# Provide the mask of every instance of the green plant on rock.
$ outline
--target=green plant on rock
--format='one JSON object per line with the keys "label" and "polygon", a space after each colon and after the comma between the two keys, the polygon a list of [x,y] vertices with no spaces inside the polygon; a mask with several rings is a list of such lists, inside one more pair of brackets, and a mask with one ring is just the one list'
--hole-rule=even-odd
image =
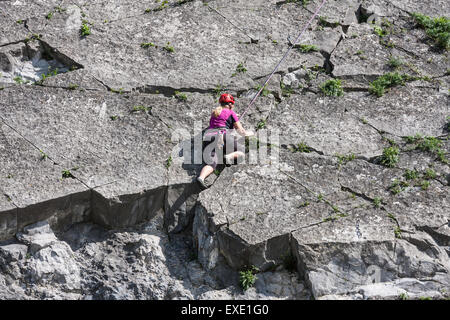
{"label": "green plant on rock", "polygon": [[214,96],[217,100],[219,98],[223,89],[223,85],[219,83],[219,85],[218,83],[213,91],[214,91]]}
{"label": "green plant on rock", "polygon": [[249,289],[249,288],[253,286],[257,278],[255,274],[255,273],[259,272],[259,269],[254,266],[250,268],[239,272],[239,281],[241,288],[245,291]]}
{"label": "green plant on rock", "polygon": [[430,137],[424,136],[419,142],[416,147],[418,149],[422,151],[429,152],[436,152],[441,149],[440,148],[442,144],[442,141],[434,137]]}
{"label": "green plant on rock", "polygon": [[425,171],[424,176],[424,178],[429,180],[432,179],[436,178],[437,174],[436,173],[433,169],[429,168]]}
{"label": "green plant on rock", "polygon": [[312,151],[311,147],[310,147],[304,142],[300,142],[300,143],[293,147],[293,152],[310,153]]}
{"label": "green plant on rock", "polygon": [[156,8],[152,10],[156,12],[157,11],[158,11],[162,10],[166,8],[168,4],[168,1],[166,0],[164,1]]}
{"label": "green plant on rock", "polygon": [[[270,90],[267,89],[265,85],[261,92],[262,96],[266,97],[270,94]],[[255,90],[260,91],[262,87],[261,85],[257,85],[255,88]]]}
{"label": "green plant on rock", "polygon": [[232,77],[233,77],[240,73],[244,73],[248,71],[247,70],[244,65],[245,64],[241,62],[241,63],[238,64],[235,71],[232,75]]}
{"label": "green plant on rock", "polygon": [[37,81],[36,80],[36,84],[41,84],[48,78],[52,76],[54,76],[58,74],[58,68],[53,69],[49,68],[49,70],[47,74],[42,74],[41,76],[41,80]]}
{"label": "green plant on rock", "polygon": [[325,95],[330,96],[342,96],[344,92],[342,88],[341,81],[342,80],[336,79],[332,79],[325,81],[320,87],[321,90]]}
{"label": "green plant on rock", "polygon": [[370,84],[369,91],[372,94],[376,95],[380,97],[384,95],[386,89],[389,88],[399,85],[404,85],[406,80],[411,80],[411,77],[407,75],[402,75],[396,72],[394,73],[388,73],[383,75],[379,77]]}
{"label": "green plant on rock", "polygon": [[66,11],[68,9],[65,9],[59,6],[55,6],[54,9],[56,12],[61,13]]}
{"label": "green plant on rock", "polygon": [[387,31],[380,26],[376,25],[375,27],[374,25],[374,33],[378,35],[379,37],[383,37],[387,35],[388,33]]}
{"label": "green plant on rock", "polygon": [[399,160],[399,150],[396,146],[392,146],[390,147],[384,148],[383,153],[381,157],[381,163],[386,166],[389,167],[393,167],[396,165]]}
{"label": "green plant on rock", "polygon": [[41,160],[45,160],[49,157],[48,156],[44,151],[40,150],[39,151],[41,155]]}
{"label": "green plant on rock", "polygon": [[17,76],[13,79],[17,84],[22,84],[26,82],[21,78],[23,77]]}
{"label": "green plant on rock", "polygon": [[407,294],[405,293],[401,293],[398,297],[399,300],[408,300],[409,298]]}
{"label": "green plant on rock", "polygon": [[416,136],[408,136],[404,138],[408,144],[416,144],[412,149],[417,149],[421,151],[430,153],[436,155],[439,160],[444,163],[448,163],[448,158],[447,160],[445,151],[441,149],[442,144],[441,140],[435,137],[427,136],[423,136],[419,134],[414,135]]}
{"label": "green plant on rock", "polygon": [[[335,221],[340,218],[346,217],[349,215],[345,213],[338,213],[340,214],[333,215],[323,219],[322,222],[326,222]],[[333,210],[336,212],[340,212],[334,209],[338,207],[333,206]]]}
{"label": "green plant on rock", "polygon": [[62,173],[62,177],[63,179],[67,178],[71,178],[73,179],[75,178],[72,174],[70,170],[63,170]]}
{"label": "green plant on rock", "polygon": [[257,130],[264,128],[266,125],[266,120],[264,119],[260,119],[256,127]]}
{"label": "green plant on rock", "polygon": [[82,20],[82,24],[80,29],[80,33],[81,37],[87,36],[91,34],[91,30],[89,26],[89,22],[86,20]]}
{"label": "green plant on rock", "polygon": [[172,156],[168,156],[170,157],[166,160],[166,165],[165,165],[167,169],[171,167],[169,166],[171,166],[173,161]]}
{"label": "green plant on rock", "polygon": [[301,45],[296,45],[296,49],[297,47],[299,51],[303,53],[314,52],[320,51],[319,50],[319,48],[315,45],[303,44],[299,44]]}
{"label": "green plant on rock", "polygon": [[396,195],[405,190],[409,185],[409,183],[402,181],[399,180],[395,178],[389,189],[392,193]]}
{"label": "green plant on rock", "polygon": [[406,143],[410,144],[414,143],[419,140],[422,139],[422,135],[418,133],[414,136],[407,136],[403,138],[406,142]]}
{"label": "green plant on rock", "polygon": [[346,164],[346,163],[356,159],[356,155],[352,153],[353,154],[345,155],[336,154],[336,156],[338,159],[338,163],[341,164]]}
{"label": "green plant on rock", "polygon": [[142,105],[137,105],[133,107],[132,112],[145,111],[145,112],[149,111],[150,108]]}
{"label": "green plant on rock", "polygon": [[402,232],[400,228],[400,226],[399,228],[398,226],[394,228],[394,234],[396,238],[401,239],[402,237]]}
{"label": "green plant on rock", "polygon": [[404,174],[405,179],[408,180],[412,180],[417,179],[418,175],[418,172],[416,170],[412,170],[406,169],[405,173]]}
{"label": "green plant on rock", "polygon": [[281,81],[280,86],[280,87],[282,91],[282,96],[286,97],[290,97],[290,95],[295,91],[290,87],[288,87],[283,83]]}
{"label": "green plant on rock", "polygon": [[183,102],[187,101],[187,95],[178,91],[175,91],[174,93],[174,97],[179,101],[183,101]]}
{"label": "green plant on rock", "polygon": [[420,182],[419,186],[420,186],[422,190],[427,190],[429,188],[430,184],[431,183],[427,180],[424,180]]}
{"label": "green plant on rock", "polygon": [[307,201],[302,202],[299,206],[299,208],[307,207],[309,204],[309,202]]}
{"label": "green plant on rock", "polygon": [[375,208],[379,208],[382,202],[382,198],[378,197],[376,197],[373,199],[373,203],[375,207]]}
{"label": "green plant on rock", "polygon": [[428,37],[434,40],[438,47],[448,50],[450,47],[450,19],[446,17],[442,17],[432,18],[422,14],[418,13],[412,13],[411,15],[415,20],[425,31]]}
{"label": "green plant on rock", "polygon": [[156,45],[154,43],[150,42],[143,42],[142,44],[141,42],[141,47],[143,48],[156,47]]}
{"label": "green plant on rock", "polygon": [[175,51],[174,47],[170,45],[170,42],[167,42],[166,46],[163,47],[164,50],[170,53],[174,53]]}
{"label": "green plant on rock", "polygon": [[388,62],[388,65],[393,68],[396,69],[403,65],[403,61],[399,58],[398,58],[391,56]]}

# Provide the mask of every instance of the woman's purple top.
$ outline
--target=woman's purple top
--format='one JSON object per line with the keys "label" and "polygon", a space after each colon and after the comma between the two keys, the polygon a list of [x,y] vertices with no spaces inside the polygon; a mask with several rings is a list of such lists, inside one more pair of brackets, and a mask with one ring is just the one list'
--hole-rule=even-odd
{"label": "woman's purple top", "polygon": [[212,115],[210,119],[210,124],[208,128],[208,129],[221,128],[233,129],[234,127],[234,123],[238,122],[240,120],[239,119],[236,114],[233,110],[224,107],[219,116],[220,117],[215,117]]}

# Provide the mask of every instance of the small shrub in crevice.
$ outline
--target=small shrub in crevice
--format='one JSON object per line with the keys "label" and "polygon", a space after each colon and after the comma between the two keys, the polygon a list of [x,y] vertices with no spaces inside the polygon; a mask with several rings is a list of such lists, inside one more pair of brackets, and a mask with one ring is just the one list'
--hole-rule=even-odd
{"label": "small shrub in crevice", "polygon": [[408,300],[409,298],[407,294],[405,293],[401,293],[398,297],[399,300]]}
{"label": "small shrub in crevice", "polygon": [[171,167],[169,166],[171,166],[173,161],[172,156],[168,156],[170,157],[166,160],[166,165],[165,165],[167,169]]}
{"label": "small shrub in crevice", "polygon": [[[166,8],[168,4],[168,1],[166,0],[162,2],[157,8],[153,9],[154,12],[159,11],[160,11]],[[147,13],[148,8],[146,11]]]}
{"label": "small shrub in crevice", "polygon": [[450,19],[446,17],[442,17],[432,18],[422,14],[418,13],[412,13],[411,15],[415,20],[425,31],[428,37],[434,40],[437,46],[443,49],[449,50],[450,46]]}
{"label": "small shrub in crevice", "polygon": [[[266,97],[270,94],[270,90],[267,89],[265,85],[261,92],[262,96]],[[260,91],[262,87],[261,85],[257,85],[255,88],[255,90],[259,91],[258,92]]]}
{"label": "small shrub in crevice", "polygon": [[298,144],[297,145],[292,147],[292,151],[294,152],[309,153],[313,151],[305,142],[302,142]]}
{"label": "small shrub in crevice", "polygon": [[183,101],[183,102],[187,101],[187,95],[178,91],[175,91],[174,93],[174,97],[179,101]]}
{"label": "small shrub in crevice", "polygon": [[446,158],[445,151],[441,149],[442,144],[441,140],[434,137],[428,136],[423,136],[419,134],[414,135],[416,136],[408,136],[404,138],[408,144],[415,144],[412,150],[416,149],[425,152],[436,155],[439,160],[443,163],[448,163],[448,159]]}
{"label": "small shrub in crevice", "polygon": [[151,108],[152,107],[148,107],[141,105],[137,105],[132,108],[131,112],[136,112],[141,111],[148,112]]}
{"label": "small shrub in crevice", "polygon": [[163,47],[164,50],[170,53],[174,53],[175,51],[174,47],[170,45],[170,42],[167,42],[166,46]]}
{"label": "small shrub in crevice", "polygon": [[154,43],[150,42],[147,43],[143,42],[142,44],[141,42],[141,46],[142,48],[157,47]]}
{"label": "small shrub in crevice", "polygon": [[412,180],[417,179],[418,175],[418,172],[416,170],[412,170],[406,169],[405,173],[404,174],[405,179],[408,180]]}
{"label": "small shrub in crevice", "polygon": [[337,79],[331,79],[326,81],[320,86],[321,91],[326,95],[329,96],[342,96],[344,92],[341,85],[341,80]]}
{"label": "small shrub in crevice", "polygon": [[378,197],[376,197],[373,199],[373,203],[375,208],[379,208],[382,202],[382,198]]}
{"label": "small shrub in crevice", "polygon": [[70,178],[74,179],[75,178],[70,171],[71,170],[63,170],[62,173],[62,177],[63,179]]}
{"label": "small shrub in crevice", "polygon": [[437,175],[435,171],[433,169],[429,168],[428,168],[423,175],[424,178],[429,180],[431,179],[435,179]]}
{"label": "small shrub in crevice", "polygon": [[89,22],[86,20],[82,20],[82,24],[80,30],[80,36],[83,37],[87,36],[91,34],[91,30],[89,26]]}
{"label": "small shrub in crevice", "polygon": [[262,119],[257,123],[256,129],[258,130],[264,128],[266,125],[266,120]]}
{"label": "small shrub in crevice", "polygon": [[423,182],[422,180],[418,186],[420,186],[422,190],[427,190],[429,188],[430,184],[431,183],[427,180],[423,180]]}
{"label": "small shrub in crevice", "polygon": [[356,159],[356,155],[352,153],[353,154],[345,155],[336,154],[337,159],[339,164],[346,164],[346,163]]}
{"label": "small shrub in crevice", "polygon": [[285,84],[281,82],[280,85],[280,87],[282,91],[282,96],[286,97],[290,97],[291,94],[295,92],[294,91],[292,88],[288,87],[287,88]]}
{"label": "small shrub in crevice", "polygon": [[299,44],[301,45],[296,45],[296,49],[297,47],[299,51],[303,53],[314,52],[315,52],[319,51],[318,47],[315,45],[303,44]]}
{"label": "small shrub in crevice", "polygon": [[244,65],[244,62],[243,64],[242,62],[237,65],[236,70],[232,75],[232,77],[233,77],[240,73],[244,73],[248,71],[247,70]]}
{"label": "small shrub in crevice", "polygon": [[396,146],[392,146],[384,149],[380,160],[381,164],[382,164],[388,167],[394,167],[399,160],[399,150]]}
{"label": "small shrub in crevice", "polygon": [[379,77],[370,84],[369,91],[370,93],[380,97],[384,95],[386,89],[399,85],[404,85],[406,81],[414,79],[407,75],[402,75],[396,72],[394,73],[388,73],[383,75]]}
{"label": "small shrub in crevice", "polygon": [[392,193],[396,195],[403,191],[408,187],[409,187],[409,183],[402,181],[396,179],[395,178],[389,189]]}
{"label": "small shrub in crevice", "polygon": [[255,274],[260,270],[254,266],[250,268],[239,272],[239,281],[241,288],[245,291],[249,289],[249,288],[253,286],[257,278]]}
{"label": "small shrub in crevice", "polygon": [[399,58],[398,58],[391,56],[388,62],[388,65],[394,69],[396,69],[403,65],[403,61]]}

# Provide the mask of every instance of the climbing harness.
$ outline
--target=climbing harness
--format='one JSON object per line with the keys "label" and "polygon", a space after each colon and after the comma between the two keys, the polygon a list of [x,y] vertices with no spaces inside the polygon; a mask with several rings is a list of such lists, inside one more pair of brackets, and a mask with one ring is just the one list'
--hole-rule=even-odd
{"label": "climbing harness", "polygon": [[267,79],[264,84],[255,95],[240,117],[240,119],[242,119],[246,113],[253,104],[257,98],[261,93],[263,91],[267,84],[278,69],[282,62],[284,61],[291,50],[297,43],[303,34],[317,15],[324,4],[325,4],[326,0],[323,0],[323,1],[317,9],[313,15],[293,43],[291,45],[287,51]]}
{"label": "climbing harness", "polygon": [[227,132],[227,128],[225,127],[217,127],[219,128],[209,129],[205,135],[206,136],[217,135],[217,139],[215,140],[217,147],[219,150],[223,149],[224,143],[225,145],[224,138],[224,134],[228,133]]}

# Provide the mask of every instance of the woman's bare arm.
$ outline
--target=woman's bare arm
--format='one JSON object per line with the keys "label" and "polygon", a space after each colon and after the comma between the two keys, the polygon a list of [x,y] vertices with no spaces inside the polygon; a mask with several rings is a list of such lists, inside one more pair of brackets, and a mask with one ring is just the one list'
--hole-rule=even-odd
{"label": "woman's bare arm", "polygon": [[234,127],[241,136],[248,136],[253,134],[252,132],[247,130],[247,131],[244,129],[240,122],[240,121],[234,123]]}

